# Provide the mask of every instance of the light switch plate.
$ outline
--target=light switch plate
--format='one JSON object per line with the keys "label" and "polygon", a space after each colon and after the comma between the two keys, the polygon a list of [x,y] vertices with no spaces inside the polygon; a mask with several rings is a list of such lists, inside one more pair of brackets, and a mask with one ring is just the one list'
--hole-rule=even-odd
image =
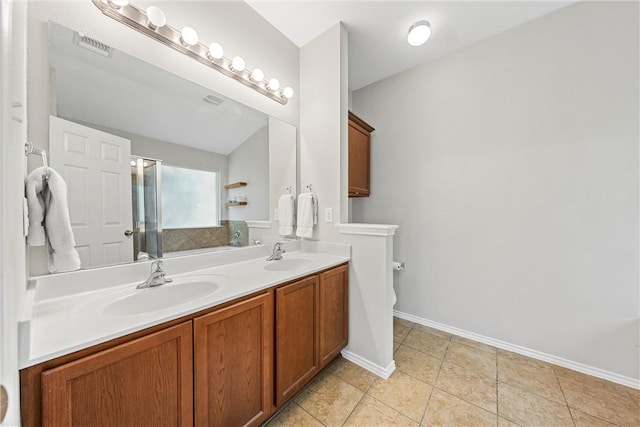
{"label": "light switch plate", "polygon": [[334,222],[333,221],[333,217],[332,208],[325,208],[325,222],[330,223]]}

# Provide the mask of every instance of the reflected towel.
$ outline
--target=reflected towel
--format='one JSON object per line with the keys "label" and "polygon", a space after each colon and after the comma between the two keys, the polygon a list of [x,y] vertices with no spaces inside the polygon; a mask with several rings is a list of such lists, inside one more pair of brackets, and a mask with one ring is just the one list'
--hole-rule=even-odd
{"label": "reflected towel", "polygon": [[[41,167],[31,172],[27,177],[26,186],[26,192],[29,211],[29,233],[26,242],[31,246],[41,246],[48,242],[49,266],[50,273],[72,271],[80,269],[80,259],[75,247],[75,240],[71,226],[67,202],[67,187],[62,177],[53,168]],[[48,179],[45,184],[44,175],[48,175]]]}
{"label": "reflected towel", "polygon": [[279,234],[284,236],[288,236],[293,235],[294,219],[295,210],[294,205],[295,200],[293,194],[283,194],[279,199],[278,204],[279,225]]}
{"label": "reflected towel", "polygon": [[314,224],[317,224],[317,199],[315,194],[309,192],[307,193],[301,193],[298,197],[297,220],[297,226],[296,235],[299,237],[311,238],[313,234],[313,228]]}

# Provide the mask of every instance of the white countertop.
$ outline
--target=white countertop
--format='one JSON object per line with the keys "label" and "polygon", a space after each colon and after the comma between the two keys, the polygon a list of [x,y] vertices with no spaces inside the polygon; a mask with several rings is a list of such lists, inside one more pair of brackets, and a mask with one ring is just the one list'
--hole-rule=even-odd
{"label": "white countertop", "polygon": [[[164,261],[164,272],[175,282],[155,288],[136,289],[136,285],[145,279],[144,270],[148,276],[149,263],[123,265],[69,274],[37,277],[30,285],[28,304],[19,325],[20,337],[20,369],[24,368],[156,325],[224,303],[285,282],[324,270],[350,260],[350,245],[294,241],[285,244],[286,251],[282,261],[267,262],[265,258],[271,251],[270,247],[263,246],[173,258]],[[171,298],[177,305],[131,314],[114,314],[112,307],[120,301],[132,297],[143,302],[146,295],[152,297]],[[200,279],[217,283],[220,287],[213,292],[186,302],[180,302],[181,282]],[[293,264],[294,259],[300,260],[300,264]],[[165,293],[152,295],[153,291]]]}

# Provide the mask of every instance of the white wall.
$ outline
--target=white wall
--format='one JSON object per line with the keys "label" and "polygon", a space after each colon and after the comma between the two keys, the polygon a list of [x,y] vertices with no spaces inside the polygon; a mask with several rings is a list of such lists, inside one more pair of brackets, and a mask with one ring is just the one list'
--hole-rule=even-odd
{"label": "white wall", "polygon": [[[306,191],[305,186],[311,184],[318,198],[319,218],[313,234],[313,239],[348,243],[352,245],[349,279],[349,343],[342,355],[383,377],[388,377],[394,369],[392,354],[392,305],[390,295],[392,287],[391,264],[393,237],[387,234],[363,235],[339,232],[335,223],[346,220],[347,208],[347,158],[348,76],[348,33],[341,24],[337,24],[301,48],[300,55],[300,121],[299,166],[300,170],[299,191]],[[333,210],[333,223],[326,222],[324,217],[325,207]]]}
{"label": "white wall", "polygon": [[352,110],[376,127],[372,141],[372,197],[353,201],[353,220],[368,222],[394,222],[400,225],[395,241],[395,259],[406,260],[407,270],[396,275],[399,311],[607,371],[631,379],[639,379],[639,189],[639,86],[639,10],[637,2],[580,2],[502,34],[354,92]]}
{"label": "white wall", "polygon": [[300,192],[307,192],[306,186],[311,185],[318,198],[318,204],[320,209],[318,226],[314,229],[313,239],[330,240],[336,233],[334,225],[324,222],[324,208],[332,208],[337,222],[340,217],[341,199],[341,154],[343,113],[341,109],[342,98],[346,96],[342,91],[341,71],[344,64],[341,55],[342,38],[346,38],[346,33],[342,25],[338,24],[300,49],[300,68],[301,72],[300,93],[300,128],[299,151],[300,173],[299,178]]}
{"label": "white wall", "polygon": [[247,182],[248,186],[235,189],[223,190],[222,197],[244,195],[249,203],[245,206],[223,208],[227,213],[229,220],[267,220],[269,216],[270,195],[269,190],[269,154],[270,146],[268,125],[256,132],[229,154],[228,159],[228,183],[239,182],[237,181]]}

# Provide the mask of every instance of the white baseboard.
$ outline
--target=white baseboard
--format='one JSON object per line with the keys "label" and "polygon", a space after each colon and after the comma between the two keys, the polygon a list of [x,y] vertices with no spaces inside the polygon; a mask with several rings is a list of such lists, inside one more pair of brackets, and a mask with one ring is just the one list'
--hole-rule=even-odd
{"label": "white baseboard", "polygon": [[384,379],[388,379],[395,370],[395,361],[392,360],[390,364],[385,368],[382,367],[354,353],[350,352],[346,350],[341,350],[342,357],[367,370]]}
{"label": "white baseboard", "polygon": [[640,381],[636,379],[559,357],[488,337],[426,319],[406,313],[394,310],[394,316],[403,319],[449,333],[476,341],[509,351],[570,369],[636,389],[640,389]]}

